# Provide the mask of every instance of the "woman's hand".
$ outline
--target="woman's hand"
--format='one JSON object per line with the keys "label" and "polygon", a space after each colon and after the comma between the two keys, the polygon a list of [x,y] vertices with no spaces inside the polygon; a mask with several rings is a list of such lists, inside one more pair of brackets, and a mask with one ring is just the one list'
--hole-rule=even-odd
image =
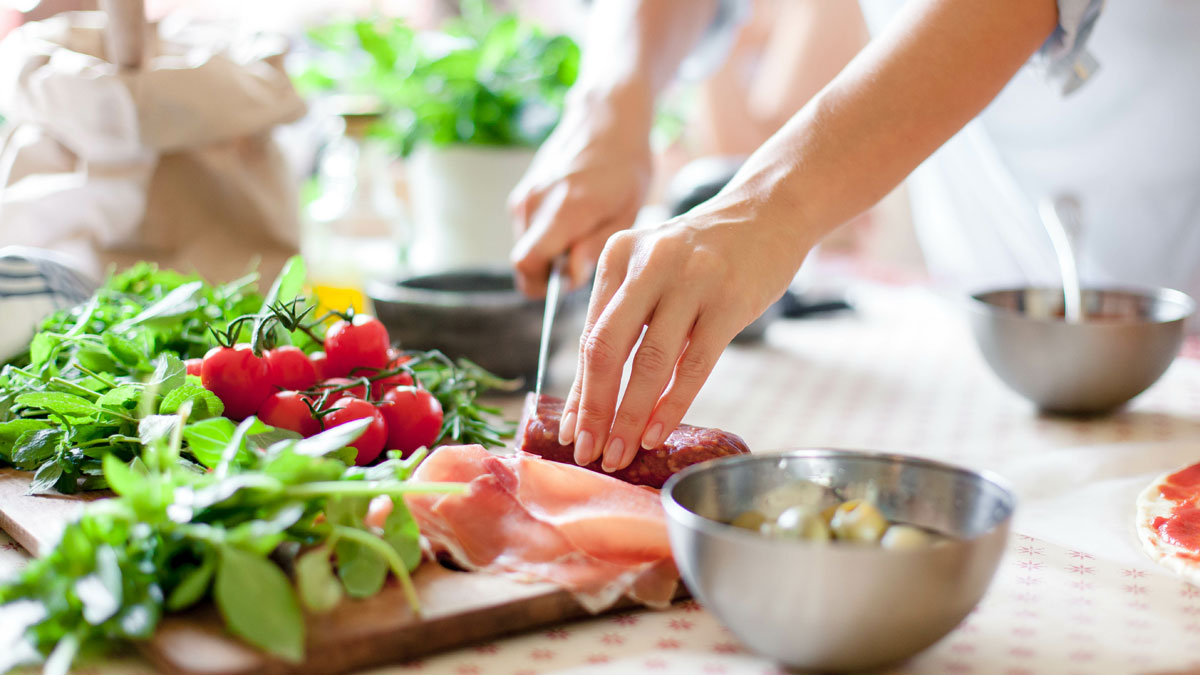
{"label": "woman's hand", "polygon": [[608,237],[631,226],[644,200],[652,172],[649,133],[651,96],[646,92],[623,91],[594,96],[582,93],[568,103],[563,119],[537,153],[532,166],[510,196],[509,205],[519,239],[511,254],[519,288],[531,297],[544,294],[551,261],[561,253],[568,253],[567,271],[572,286],[582,285],[589,277]]}
{"label": "woman's hand", "polygon": [[[629,465],[639,450],[657,448],[680,421],[729,341],[784,293],[811,243],[801,240],[802,229],[755,214],[754,201],[717,197],[711,202],[654,229],[625,231],[612,236],[602,253],[581,342],[579,367],[564,409],[559,442],[575,444],[575,461],[582,466],[603,456],[602,467],[609,472]],[[641,342],[633,355],[632,372],[623,399],[617,404],[623,368],[640,336]]]}

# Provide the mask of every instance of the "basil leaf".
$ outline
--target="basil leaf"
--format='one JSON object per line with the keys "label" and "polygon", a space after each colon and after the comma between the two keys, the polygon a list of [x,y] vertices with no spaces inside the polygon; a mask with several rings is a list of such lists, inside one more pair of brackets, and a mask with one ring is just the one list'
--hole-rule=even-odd
{"label": "basil leaf", "polygon": [[178,357],[168,352],[159,356],[155,361],[155,370],[146,386],[160,395],[165,395],[177,388],[184,385],[186,381],[186,366]]}
{"label": "basil leaf", "polygon": [[[135,495],[143,490],[146,485],[145,473],[140,473],[113,454],[106,454],[103,459],[103,475],[109,487],[117,494],[123,496]],[[137,465],[144,468],[140,461]]]}
{"label": "basil leaf", "polygon": [[338,543],[335,549],[337,556],[338,574],[347,592],[351,597],[360,598],[368,597],[375,594],[382,588],[388,573],[388,564],[381,555],[357,542],[343,540]]}
{"label": "basil leaf", "polygon": [[12,463],[19,468],[29,470],[35,469],[47,460],[54,456],[64,435],[63,431],[59,429],[43,429],[41,430],[25,432],[17,441],[12,452]]}
{"label": "basil leaf", "polygon": [[79,396],[60,392],[31,392],[17,396],[15,402],[21,406],[39,409],[65,417],[93,417],[97,412],[97,407],[91,402]]}
{"label": "basil leaf", "polygon": [[325,612],[334,608],[343,598],[342,585],[334,574],[329,556],[329,552],[324,546],[300,556],[295,563],[295,575],[301,601],[307,609],[316,612]]}
{"label": "basil leaf", "polygon": [[420,563],[422,558],[419,527],[402,499],[398,498],[392,498],[393,509],[385,520],[383,528],[383,539],[397,552],[409,571],[413,571]]}
{"label": "basil leaf", "polygon": [[159,407],[159,414],[173,414],[177,412],[182,404],[188,401],[192,401],[192,410],[188,419],[201,420],[220,415],[224,410],[224,405],[218,397],[199,383],[194,376],[190,376],[183,385],[167,393]]}
{"label": "basil leaf", "polygon": [[57,462],[48,462],[43,464],[39,467],[32,480],[29,488],[27,494],[34,495],[45,494],[53,492],[55,485],[63,474],[63,468],[61,464]]}
{"label": "basil leaf", "polygon": [[232,421],[222,416],[188,424],[184,428],[183,435],[188,446],[188,450],[201,464],[210,469],[216,466],[225,447],[232,438],[236,427]]}
{"label": "basil leaf", "polygon": [[0,424],[0,456],[6,456],[10,454],[15,443],[24,433],[51,428],[51,424],[45,420],[22,419],[15,419]]}
{"label": "basil leaf", "polygon": [[292,662],[301,662],[304,656],[305,624],[297,599],[287,578],[277,566],[265,558],[233,547],[222,546],[220,552],[214,587],[214,598],[229,630],[251,644]]}
{"label": "basil leaf", "polygon": [[169,611],[179,611],[195,604],[203,598],[211,584],[216,568],[215,555],[207,554],[200,565],[189,571],[171,591],[166,600],[166,606]]}
{"label": "basil leaf", "polygon": [[135,402],[139,399],[141,392],[140,388],[131,384],[122,384],[106,392],[96,401],[96,405],[118,410],[123,413],[133,406],[125,405],[130,402]]}

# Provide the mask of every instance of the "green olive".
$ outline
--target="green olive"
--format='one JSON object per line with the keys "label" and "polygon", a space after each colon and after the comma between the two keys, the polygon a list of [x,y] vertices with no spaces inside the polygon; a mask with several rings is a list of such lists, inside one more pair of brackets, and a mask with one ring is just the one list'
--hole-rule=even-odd
{"label": "green olive", "polygon": [[797,539],[809,541],[828,541],[832,537],[827,525],[815,509],[805,506],[794,506],[784,511],[777,520],[771,533],[782,538]]}
{"label": "green olive", "polygon": [[840,540],[864,542],[878,542],[889,525],[888,521],[878,509],[870,503],[862,500],[850,500],[838,506],[831,519],[830,526],[835,536]]}
{"label": "green olive", "polygon": [[758,532],[767,519],[761,512],[755,510],[749,510],[741,513],[729,523],[733,526]]}
{"label": "green olive", "polygon": [[886,549],[899,550],[909,550],[923,548],[932,544],[933,537],[926,531],[920,528],[908,525],[892,525],[887,530],[880,541],[881,546]]}

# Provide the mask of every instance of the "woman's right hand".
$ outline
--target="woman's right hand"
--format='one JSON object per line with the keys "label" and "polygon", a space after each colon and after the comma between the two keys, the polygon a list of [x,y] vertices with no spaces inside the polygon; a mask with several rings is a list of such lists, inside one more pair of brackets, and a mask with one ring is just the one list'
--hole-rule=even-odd
{"label": "woman's right hand", "polygon": [[581,285],[589,278],[606,241],[614,233],[631,227],[645,197],[650,180],[652,159],[649,142],[652,99],[651,94],[623,91],[600,94],[573,92],[558,126],[537,153],[531,167],[509,197],[509,207],[519,239],[512,252],[518,287],[529,296],[543,296],[552,261],[561,254],[568,253],[567,269],[571,287]]}

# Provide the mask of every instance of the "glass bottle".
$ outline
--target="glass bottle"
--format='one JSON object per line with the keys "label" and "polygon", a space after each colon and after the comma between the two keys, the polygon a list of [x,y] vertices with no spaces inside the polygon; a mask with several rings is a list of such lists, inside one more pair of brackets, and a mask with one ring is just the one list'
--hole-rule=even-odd
{"label": "glass bottle", "polygon": [[368,135],[367,131],[381,116],[377,110],[359,109],[340,113],[345,130],[323,149],[317,170],[316,181],[317,196],[306,207],[301,246],[314,292],[323,308],[341,310],[351,306],[357,311],[370,311],[364,289],[368,279],[394,277],[405,270],[409,229],[403,205],[396,193],[391,167],[393,155],[387,144]]}

